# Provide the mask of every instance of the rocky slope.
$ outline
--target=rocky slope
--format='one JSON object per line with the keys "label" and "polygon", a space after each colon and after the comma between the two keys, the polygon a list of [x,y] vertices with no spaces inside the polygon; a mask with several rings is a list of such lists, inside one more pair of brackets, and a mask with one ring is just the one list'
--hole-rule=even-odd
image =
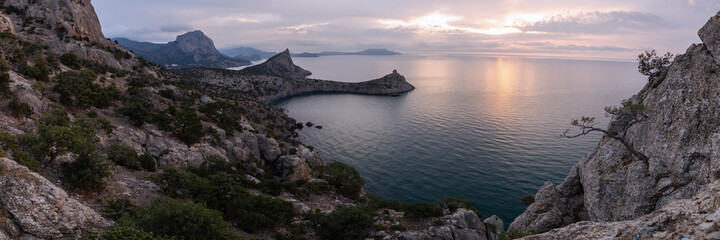
{"label": "rocky slope", "polygon": [[[692,45],[685,54],[675,57],[674,62],[661,77],[653,79],[636,95],[631,98],[633,102],[643,104],[649,108],[648,119],[630,127],[626,138],[635,148],[649,157],[647,162],[635,158],[618,141],[604,136],[596,148],[574,166],[568,176],[560,186],[547,183],[536,194],[534,203],[510,225],[510,229],[542,232],[572,224],[568,227],[557,229],[534,238],[568,238],[573,239],[596,238],[619,238],[632,236],[636,239],[677,238],[686,234],[701,236],[712,232],[719,216],[711,214],[717,210],[717,193],[715,181],[720,177],[720,162],[718,154],[720,147],[720,112],[717,107],[720,103],[720,58],[720,15],[716,15],[698,32],[703,43]],[[624,124],[620,119],[610,123],[610,128]],[[683,226],[687,222],[696,222],[700,225]]]}
{"label": "rocky slope", "polygon": [[228,68],[248,65],[251,63],[247,60],[232,58],[224,55],[217,50],[213,41],[202,32],[198,30],[177,36],[175,41],[170,42],[166,44],[157,44],[138,42],[127,39],[119,39],[119,43],[124,47],[135,52],[136,54],[145,58],[148,60],[167,67],[172,68],[205,67],[214,68]]}
{"label": "rocky slope", "polygon": [[213,69],[183,69],[174,71],[181,80],[192,85],[200,85],[211,92],[226,91],[235,91],[247,96],[252,96],[261,101],[269,101],[302,94],[327,92],[378,95],[397,95],[414,90],[413,86],[406,81],[404,77],[395,71],[381,78],[363,82],[353,83],[305,78],[311,73],[293,64],[289,51],[285,51],[271,58],[264,63],[238,71]]}

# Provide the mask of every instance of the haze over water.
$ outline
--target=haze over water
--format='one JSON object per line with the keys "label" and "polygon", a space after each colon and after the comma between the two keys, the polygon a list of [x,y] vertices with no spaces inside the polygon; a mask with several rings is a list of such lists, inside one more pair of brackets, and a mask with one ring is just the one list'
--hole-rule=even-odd
{"label": "haze over water", "polygon": [[322,125],[323,129],[305,128],[299,132],[302,143],[314,146],[328,162],[334,160],[346,163],[356,168],[366,181],[365,190],[387,200],[434,201],[439,197],[450,196],[470,200],[487,217],[496,213],[508,224],[526,208],[519,200],[523,193],[535,193],[544,182],[561,183],[572,166],[595,146],[601,135],[584,136],[576,139],[557,138],[569,125],[570,119],[582,116],[597,116],[606,125],[603,109],[635,94],[646,82],[646,78],[638,73],[634,62],[618,62],[465,55],[447,56],[402,56],[337,56],[314,58],[294,58],[296,64],[313,72],[313,78],[355,82],[378,78],[396,69],[417,89],[400,97],[367,96],[344,94],[330,94],[301,96],[275,102],[276,106],[286,109],[290,116],[299,121]]}

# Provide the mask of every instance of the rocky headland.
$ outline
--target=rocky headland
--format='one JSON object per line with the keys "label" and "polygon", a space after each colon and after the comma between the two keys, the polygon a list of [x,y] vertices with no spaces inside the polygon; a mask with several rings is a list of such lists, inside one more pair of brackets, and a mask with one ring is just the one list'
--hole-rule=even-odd
{"label": "rocky headland", "polygon": [[296,95],[316,93],[345,93],[394,96],[414,90],[414,86],[408,83],[405,78],[396,71],[381,78],[357,83],[343,82],[307,78],[311,72],[301,68],[293,63],[289,50],[286,50],[272,57],[265,62],[239,71],[203,68],[181,69],[173,71],[181,81],[194,85],[202,85],[206,88],[225,89],[225,91],[236,91],[248,96],[255,96],[258,100],[267,102]]}

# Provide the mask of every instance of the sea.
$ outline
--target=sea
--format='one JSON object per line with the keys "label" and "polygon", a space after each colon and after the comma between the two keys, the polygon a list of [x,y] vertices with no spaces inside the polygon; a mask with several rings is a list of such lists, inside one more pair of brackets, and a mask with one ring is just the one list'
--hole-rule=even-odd
{"label": "sea", "polygon": [[647,78],[639,73],[635,62],[507,56],[469,55],[334,56],[311,58],[294,58],[295,64],[313,72],[312,78],[351,82],[359,82],[381,77],[397,69],[417,89],[399,97],[344,94],[321,94],[297,96],[270,103],[283,109],[296,121],[313,123],[323,128],[305,128],[299,131],[299,139],[321,153],[326,162],[339,161],[350,165],[360,172],[365,181],[364,190],[387,200],[403,200],[409,202],[437,201],[440,197],[450,196],[471,201],[485,217],[497,215],[508,225],[527,208],[521,201],[523,194],[533,194],[546,182],[560,184],[573,166],[596,146],[601,135],[594,134],[572,139],[559,137],[570,125],[570,120],[584,116],[597,117],[603,127],[609,122],[603,107],[617,105],[637,92],[647,83]]}

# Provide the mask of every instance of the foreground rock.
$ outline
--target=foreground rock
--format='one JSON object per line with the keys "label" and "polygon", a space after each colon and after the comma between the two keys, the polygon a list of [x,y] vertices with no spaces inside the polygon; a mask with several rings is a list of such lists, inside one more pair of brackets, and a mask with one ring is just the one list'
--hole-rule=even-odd
{"label": "foreground rock", "polygon": [[[705,186],[719,177],[720,155],[720,94],[720,68],[717,60],[720,55],[720,34],[716,34],[720,26],[720,15],[716,15],[698,33],[704,44],[692,45],[685,54],[677,56],[663,77],[652,79],[632,100],[637,103],[641,103],[650,108],[649,119],[630,127],[627,138],[634,148],[650,157],[648,162],[636,159],[617,141],[606,137],[602,138],[597,147],[577,164],[562,184],[556,187],[548,183],[539,191],[533,204],[511,224],[510,228],[523,231],[544,231],[585,220],[600,222],[632,220],[649,223],[658,220],[657,224],[666,224],[659,220],[644,215],[663,209],[670,210],[668,203],[693,197]],[[572,226],[599,227],[604,225],[586,223]],[[607,223],[608,228],[622,223]],[[681,232],[682,228],[667,230]]]}
{"label": "foreground rock", "polygon": [[720,182],[716,181],[704,187],[694,198],[675,201],[668,204],[658,210],[634,220],[613,222],[592,222],[586,221],[573,224],[566,227],[557,229],[538,235],[527,237],[522,239],[643,239],[720,239],[720,193]]}
{"label": "foreground rock", "polygon": [[90,232],[99,232],[112,223],[105,219],[92,209],[69,197],[67,193],[43,177],[7,158],[0,158],[0,188],[4,191],[0,196],[0,209],[4,214],[0,215],[0,240],[4,234],[9,239],[29,238],[52,239],[76,239]]}

